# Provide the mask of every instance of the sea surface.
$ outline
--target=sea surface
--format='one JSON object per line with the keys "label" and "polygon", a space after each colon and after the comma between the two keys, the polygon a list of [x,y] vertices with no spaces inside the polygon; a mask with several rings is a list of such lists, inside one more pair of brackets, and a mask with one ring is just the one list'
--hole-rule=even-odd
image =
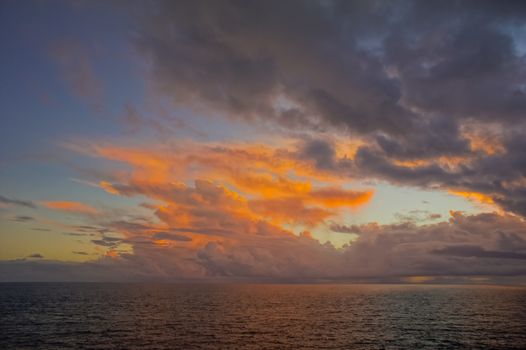
{"label": "sea surface", "polygon": [[0,283],[0,349],[291,349],[526,349],[526,289],[516,287],[401,285],[359,285],[205,284],[90,284],[78,283],[48,284]]}

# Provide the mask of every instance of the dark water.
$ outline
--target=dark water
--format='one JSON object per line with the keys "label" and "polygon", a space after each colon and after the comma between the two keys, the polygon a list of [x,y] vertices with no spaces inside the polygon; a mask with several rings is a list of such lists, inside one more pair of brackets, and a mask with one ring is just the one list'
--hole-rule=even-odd
{"label": "dark water", "polygon": [[314,349],[444,349],[456,348],[475,349],[526,349],[526,289],[497,287],[361,285],[195,285],[164,284],[159,285],[137,284],[0,284],[0,349],[30,349],[34,348],[57,349],[126,349],[139,348],[162,349],[276,349],[291,348]]}

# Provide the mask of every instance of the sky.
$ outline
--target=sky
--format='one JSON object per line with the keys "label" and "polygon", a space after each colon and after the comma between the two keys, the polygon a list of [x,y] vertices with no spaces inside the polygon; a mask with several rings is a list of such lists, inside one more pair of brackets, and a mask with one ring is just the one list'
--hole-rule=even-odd
{"label": "sky", "polygon": [[4,1],[0,2],[0,122],[0,281],[268,281],[273,282],[526,283],[526,40],[526,7],[522,1],[178,1]]}

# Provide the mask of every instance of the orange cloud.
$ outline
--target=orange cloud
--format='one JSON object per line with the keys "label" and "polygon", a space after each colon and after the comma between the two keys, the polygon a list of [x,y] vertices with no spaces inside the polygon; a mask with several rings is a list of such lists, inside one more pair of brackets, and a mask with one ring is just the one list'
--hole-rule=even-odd
{"label": "orange cloud", "polygon": [[348,207],[357,207],[369,202],[373,194],[373,191],[350,191],[337,188],[328,188],[321,188],[311,191],[296,192],[296,195],[276,197],[264,197],[264,199],[252,200],[249,205],[252,211],[278,224],[285,223],[296,223],[305,224],[309,226],[315,226],[337,213],[337,209]]}
{"label": "orange cloud", "polygon": [[462,126],[462,133],[465,138],[469,140],[471,150],[475,152],[481,152],[487,155],[503,154],[505,152],[505,148],[503,144],[503,139],[502,132],[497,125],[474,123],[473,122]]}
{"label": "orange cloud", "polygon": [[270,174],[241,174],[232,178],[233,183],[244,192],[259,195],[265,198],[274,198],[282,196],[297,195],[308,193],[312,188],[312,183],[305,181],[296,181],[288,179],[282,176],[275,177]]}
{"label": "orange cloud", "polygon": [[91,152],[73,145],[67,145],[74,150],[80,148],[82,152],[128,164],[133,167],[132,176],[133,180],[155,182],[180,181],[188,179],[202,178],[204,173],[208,177],[215,180],[230,180],[237,179],[240,186],[253,184],[265,179],[259,177],[271,175],[276,178],[287,179],[291,180],[293,175],[297,180],[304,178],[323,181],[342,181],[338,175],[317,169],[309,162],[297,159],[294,153],[285,149],[275,148],[263,145],[245,144],[238,145],[206,144],[198,144],[190,142],[185,142],[170,148],[160,148],[149,150],[121,147],[110,145],[97,145],[90,148]]}
{"label": "orange cloud", "polygon": [[450,193],[454,195],[461,196],[468,199],[468,200],[475,201],[479,203],[488,204],[494,204],[494,202],[491,196],[482,193],[465,191],[449,190],[449,194]]}
{"label": "orange cloud", "polygon": [[459,166],[473,161],[473,158],[469,156],[441,156],[436,158],[424,159],[400,160],[395,159],[392,163],[397,166],[402,167],[413,169],[429,166],[436,164],[441,167],[446,168],[453,169]]}
{"label": "orange cloud", "polygon": [[326,171],[318,169],[308,161],[298,159],[293,151],[261,145],[246,144],[242,145],[224,145],[185,143],[166,150],[162,148],[149,151],[141,149],[118,147],[110,145],[103,145],[92,147],[92,151],[94,155],[128,164],[132,166],[131,178],[135,181],[162,182],[180,182],[197,178],[206,178],[216,181],[224,181],[236,186],[242,191],[274,194],[274,192],[304,192],[310,190],[313,181],[322,183],[327,182],[333,185],[344,181],[339,175]]}
{"label": "orange cloud", "polygon": [[99,186],[107,192],[111,194],[115,194],[115,195],[119,194],[118,190],[115,189],[112,184],[106,181],[101,181],[99,184]]}
{"label": "orange cloud", "polygon": [[318,207],[307,207],[300,198],[286,198],[284,199],[277,199],[257,200],[250,202],[250,207],[253,212],[275,224],[289,223],[294,224],[298,223],[310,226],[315,226],[334,214],[334,213],[326,209]]}
{"label": "orange cloud", "polygon": [[120,167],[113,183],[106,181],[99,182],[99,186],[109,193],[125,196],[143,195],[157,202],[152,208],[157,218],[168,228],[179,228],[191,238],[191,242],[166,242],[162,239],[155,240],[154,244],[159,247],[182,245],[198,248],[213,242],[233,239],[232,232],[243,232],[249,236],[258,232],[258,223],[265,222],[272,227],[271,231],[282,235],[291,233],[282,229],[281,225],[304,225],[313,229],[329,218],[339,216],[345,208],[358,208],[371,200],[373,192],[343,189],[343,179],[337,174],[317,169],[310,161],[302,159],[294,152],[284,149],[255,144],[199,144],[186,141],[167,148],[140,149],[107,145],[97,145],[87,149],[94,155],[126,164],[131,168],[127,173],[123,173]]}
{"label": "orange cloud", "polygon": [[321,188],[312,192],[306,198],[307,201],[321,204],[327,207],[335,208],[340,207],[358,207],[370,201],[373,195],[373,191],[353,191],[336,188]]}
{"label": "orange cloud", "polygon": [[46,207],[52,209],[81,214],[97,214],[99,211],[95,208],[83,203],[74,201],[45,201],[41,203]]}

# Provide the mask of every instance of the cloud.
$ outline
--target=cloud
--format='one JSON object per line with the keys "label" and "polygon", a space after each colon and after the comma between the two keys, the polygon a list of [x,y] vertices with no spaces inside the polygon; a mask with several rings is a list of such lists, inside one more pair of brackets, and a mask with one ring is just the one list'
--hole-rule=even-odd
{"label": "cloud", "polygon": [[[396,185],[407,185],[424,188],[441,189],[455,195],[463,196],[469,200],[525,216],[526,201],[524,161],[524,155],[520,150],[525,146],[523,141],[516,132],[508,140],[504,140],[499,144],[500,150],[457,156],[443,156],[436,158],[411,160],[391,156],[379,147],[369,143],[360,145],[350,159],[347,155],[331,158],[332,167],[322,169],[333,174],[345,174],[354,179],[367,178],[386,180]],[[316,165],[320,162],[311,156],[311,162]],[[305,154],[300,154],[296,156],[304,160]]]}
{"label": "cloud", "polygon": [[99,213],[99,210],[89,205],[80,202],[72,201],[43,201],[42,204],[47,208],[62,211],[78,214],[87,215],[93,215]]}
{"label": "cloud", "polygon": [[436,161],[420,164],[401,164],[388,157],[383,153],[371,147],[362,147],[357,152],[353,169],[356,172],[365,176],[386,179],[396,184],[412,185],[428,188],[432,187],[446,190],[486,204],[493,203],[507,211],[526,216],[526,202],[524,156],[520,150],[525,144],[515,136],[505,143],[506,152],[502,154],[496,154],[463,159],[457,164],[453,165]]}
{"label": "cloud", "polygon": [[508,252],[501,251],[487,250],[475,245],[453,245],[442,248],[434,250],[433,253],[443,255],[463,257],[489,258],[506,259],[517,259],[522,260],[526,259],[526,253]]}
{"label": "cloud", "polygon": [[435,220],[440,219],[442,216],[436,213],[431,213],[426,210],[412,210],[407,213],[396,213],[395,216],[396,220],[402,222],[407,222],[418,223]]}
{"label": "cloud", "polygon": [[249,206],[250,209],[262,217],[265,217],[277,223],[301,223],[310,226],[315,226],[333,215],[334,213],[327,209],[319,207],[307,207],[301,199],[297,198],[283,198],[281,199],[272,199],[256,200],[250,201]]}
{"label": "cloud", "polygon": [[[219,6],[211,1],[174,3],[160,0],[159,6],[138,24],[136,46],[152,61],[153,82],[180,103],[192,104],[205,103],[212,108],[247,117],[271,118],[290,126],[322,124],[348,128],[362,133],[381,131],[395,136],[422,137],[435,135],[435,122],[425,122],[429,115],[441,115],[439,123],[454,131],[457,119],[474,118],[482,120],[504,119],[512,123],[520,122],[525,100],[522,82],[525,73],[522,58],[515,45],[514,30],[520,26],[522,4],[510,3],[505,10],[489,2],[480,3],[467,1],[451,6],[437,3],[423,4],[417,1],[371,2],[367,3],[341,1],[301,3],[272,1],[261,4],[256,1],[228,2]],[[436,138],[437,147],[447,151],[448,145]],[[454,141],[455,132],[444,135]],[[457,141],[451,147],[462,146]]]}
{"label": "cloud", "polygon": [[359,208],[369,202],[373,195],[373,190],[352,190],[343,188],[341,177],[319,169],[308,161],[299,159],[295,153],[283,149],[251,144],[237,145],[227,144],[213,145],[195,144],[173,145],[168,149],[145,149],[121,148],[113,146],[95,146],[93,150],[95,156],[100,156],[128,164],[132,169],[132,176],[115,183],[102,182],[101,187],[113,194],[128,196],[142,195],[164,203],[157,206],[156,215],[171,226],[180,227],[193,227],[198,224],[208,228],[216,226],[224,228],[238,219],[266,220],[275,224],[300,224],[313,227],[318,225],[328,218],[338,216],[346,210]]}
{"label": "cloud", "polygon": [[33,202],[19,199],[5,197],[5,196],[0,195],[0,203],[8,205],[13,205],[26,207],[31,208],[36,208],[36,206]]}
{"label": "cloud", "polygon": [[154,239],[160,240],[179,241],[190,241],[193,239],[190,237],[186,236],[168,232],[156,232],[153,236]]}
{"label": "cloud", "polygon": [[72,251],[73,254],[80,255],[89,255],[89,253],[82,251]]}
{"label": "cloud", "polygon": [[91,240],[92,243],[99,246],[114,248],[118,246],[121,242],[122,240],[121,238],[113,237],[103,236],[99,239],[97,239]]}
{"label": "cloud", "polygon": [[334,167],[336,155],[333,145],[326,141],[316,139],[312,139],[307,141],[302,144],[299,154],[300,158],[311,160],[314,160],[316,167],[321,169],[326,168],[330,169]]}
{"label": "cloud", "polygon": [[[353,190],[343,187],[348,178],[337,171],[344,169],[355,170],[355,163],[366,162],[369,167],[382,167],[386,175],[392,167],[393,180],[403,175],[415,185],[425,185],[437,180],[436,175],[446,171],[439,166],[398,164],[380,157],[377,150],[359,146],[355,155],[345,160],[334,150],[333,167],[321,167],[301,152],[305,144],[300,142],[295,150],[247,144],[173,144],[168,147],[136,148],[93,144],[84,151],[95,156],[126,164],[129,170],[116,178],[116,182],[100,184],[102,188],[114,195],[146,199],[150,205],[141,208],[152,211],[153,217],[148,220],[108,219],[108,216],[92,217],[92,223],[78,228],[79,232],[89,232],[99,235],[90,242],[106,250],[105,262],[117,269],[135,269],[134,278],[145,279],[232,278],[288,280],[341,280],[374,279],[378,281],[417,276],[523,276],[526,272],[521,261],[526,248],[526,223],[519,217],[503,213],[467,216],[452,211],[450,221],[436,222],[439,216],[424,210],[401,213],[397,224],[383,225],[376,223],[349,226],[342,222],[344,211],[368,204],[372,191]],[[340,248],[317,241],[306,229],[328,228],[335,232],[350,233],[349,243]],[[468,246],[472,249],[450,248]]]}
{"label": "cloud", "polygon": [[346,225],[334,223],[332,223],[329,227],[331,231],[340,233],[359,234],[360,234],[362,230],[361,226],[357,225]]}
{"label": "cloud", "polygon": [[86,236],[90,235],[88,233],[78,232],[64,232],[61,234],[69,236],[74,236],[78,237],[82,236]]}
{"label": "cloud", "polygon": [[325,124],[355,128],[364,132],[381,126],[380,114],[388,122],[385,127],[399,130],[405,124],[410,124],[413,114],[399,105],[400,87],[397,81],[387,75],[378,56],[359,47],[356,36],[365,29],[363,18],[374,17],[376,26],[374,33],[388,29],[384,22],[392,13],[393,7],[385,5],[385,14],[376,13],[373,5],[336,2],[325,4],[314,2],[310,4],[271,2],[264,5],[256,2],[228,2],[219,7],[211,2],[179,3],[161,2],[159,12],[139,28],[136,46],[152,60],[155,82],[159,88],[184,103],[196,101],[203,102],[212,108],[250,118],[271,118],[287,126],[313,125],[321,126]]}
{"label": "cloud", "polygon": [[60,65],[64,79],[69,83],[73,90],[74,94],[83,99],[98,111],[101,111],[103,103],[102,99],[103,95],[103,83],[96,75],[88,54],[89,50],[74,42],[68,41],[56,43],[52,46],[50,51],[52,56]]}
{"label": "cloud", "polygon": [[[488,213],[468,216],[458,212],[452,212],[449,221],[425,225],[417,225],[409,222],[386,225],[372,224],[357,226],[360,233],[351,244],[338,249],[328,243],[323,244],[311,238],[308,234],[294,235],[265,222],[241,222],[226,235],[217,235],[212,239],[200,240],[201,233],[189,232],[185,233],[198,241],[173,240],[172,244],[144,244],[137,240],[133,245],[133,254],[125,253],[102,257],[97,260],[74,264],[46,261],[37,264],[29,261],[5,261],[0,263],[0,280],[36,279],[75,280],[136,280],[235,279],[290,281],[349,280],[400,281],[409,279],[414,282],[447,278],[484,276],[489,282],[509,276],[524,282],[526,249],[526,223],[518,217]],[[164,232],[152,239],[175,237]]]}
{"label": "cloud", "polygon": [[44,258],[44,256],[38,253],[35,253],[30,255],[29,254],[28,258],[40,259]]}
{"label": "cloud", "polygon": [[11,218],[12,221],[19,222],[26,222],[33,221],[34,219],[33,217],[29,216],[22,215],[18,215]]}

